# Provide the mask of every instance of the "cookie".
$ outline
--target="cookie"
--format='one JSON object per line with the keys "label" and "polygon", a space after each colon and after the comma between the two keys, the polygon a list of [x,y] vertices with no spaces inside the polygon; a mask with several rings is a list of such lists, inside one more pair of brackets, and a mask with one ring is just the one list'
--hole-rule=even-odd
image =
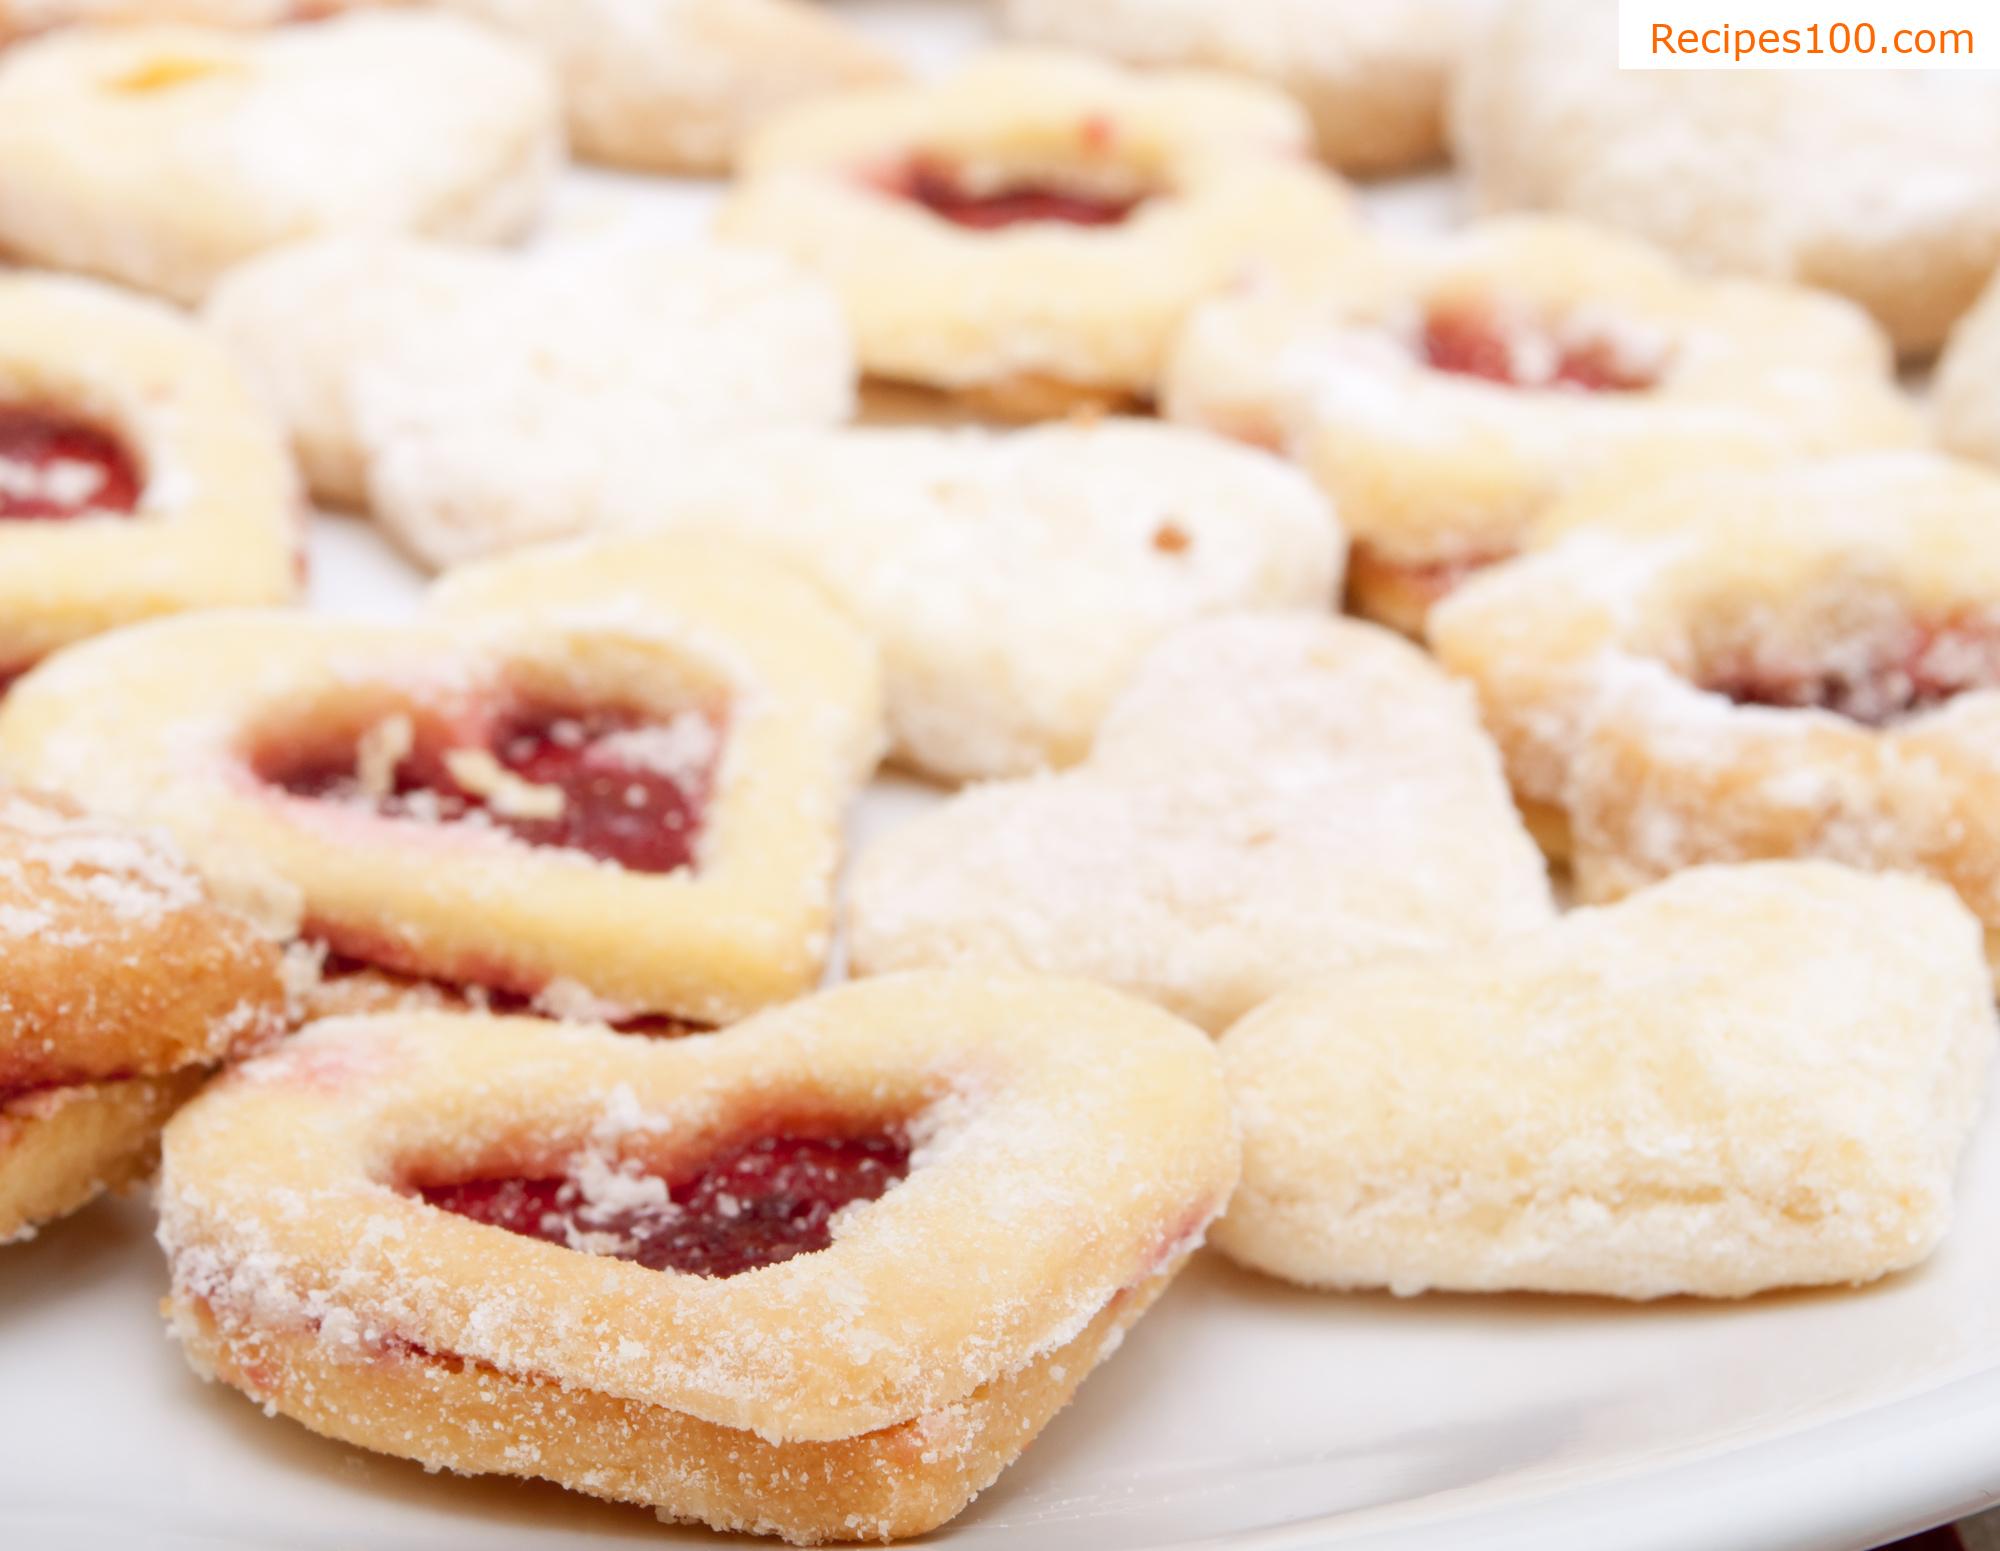
{"label": "cookie", "polygon": [[1261,1001],[1332,966],[1397,949],[1471,944],[1544,923],[1553,908],[1541,863],[1508,800],[1497,757],[1466,693],[1395,636],[1358,623],[1295,615],[1223,618],[1188,626],[1154,649],[1108,714],[1085,763],[1070,772],[978,787],[888,833],[863,851],[850,884],[847,919],[851,964],[863,975],[927,965],[993,965],[1087,976],[1147,997],[1215,1032]]}
{"label": "cookie", "polygon": [[1443,151],[1443,111],[1448,81],[1458,62],[1466,32],[1487,0],[1407,0],[1388,6],[1369,0],[1232,0],[1224,6],[1204,0],[1005,0],[1001,13],[1004,30],[1025,41],[1099,53],[1134,66],[1214,68],[1270,81],[1284,88],[1311,115],[1319,154],[1344,171],[1367,176],[1407,170],[1437,160]]}
{"label": "cookie", "polygon": [[488,30],[447,15],[364,10],[313,26],[257,32],[167,26],[64,29],[6,51],[0,71],[0,249],[25,262],[99,275],[192,304],[231,265],[285,241],[321,234],[410,232],[454,241],[485,242],[517,237],[535,219],[562,153],[559,105],[552,81],[536,56]]}
{"label": "cookie", "polygon": [[1973,301],[2000,258],[2000,167],[1989,152],[2000,132],[2000,100],[1976,71],[1621,70],[1614,8],[1592,0],[1503,0],[1466,49],[1451,112],[1454,147],[1481,208],[1559,210],[1652,240],[1701,268],[1819,287],[1845,295],[1873,313],[1905,354],[1928,354]]}
{"label": "cookie", "polygon": [[580,157],[659,172],[716,173],[728,169],[740,144],[757,128],[797,102],[829,91],[897,79],[903,72],[894,58],[839,19],[832,8],[802,0],[672,0],[635,7],[620,0],[443,0],[448,8],[509,33],[545,56],[563,84],[571,143]]}
{"label": "cookie", "polygon": [[1003,976],[936,975],[852,985],[767,1014],[716,1038],[661,1043],[516,1020],[439,1015],[326,1022],[212,1090],[169,1130],[160,1196],[174,1328],[196,1366],[319,1433],[440,1468],[539,1477],[676,1518],[811,1543],[917,1535],[950,1518],[1012,1461],[1173,1277],[1227,1197],[1237,1170],[1237,1144],[1213,1053],[1196,1030],[1095,986]]}
{"label": "cookie", "polygon": [[1813,856],[1864,868],[1928,873],[1951,884],[1989,927],[2000,927],[2000,840],[1989,817],[2000,778],[1991,732],[2000,711],[2000,478],[1931,454],[1897,454],[1689,477],[1577,502],[1551,518],[1545,546],[1470,583],[1432,614],[1432,643],[1442,662],[1475,683],[1521,801],[1545,817],[1538,830],[1567,851],[1583,898],[1609,900],[1696,863]]}
{"label": "cookie", "polygon": [[[1135,420],[1012,431],[907,429],[773,435],[682,466],[666,466],[643,437],[592,444],[596,484],[573,514],[578,525],[657,532],[716,526],[810,572],[875,639],[883,655],[893,752],[905,764],[945,780],[1011,774],[1080,759],[1105,708],[1148,647],[1181,624],[1222,611],[1326,607],[1337,594],[1345,541],[1335,518],[1307,481],[1275,459],[1194,432]],[[465,483],[469,500],[485,505],[488,488]]]}
{"label": "cookie", "polygon": [[236,269],[215,289],[205,317],[283,414],[314,493],[326,504],[369,509],[419,559],[440,566],[571,530],[568,512],[597,479],[606,442],[637,447],[666,477],[726,434],[781,426],[835,424],[854,408],[854,362],[849,335],[831,290],[771,254],[642,238],[565,240],[522,253],[485,252],[410,239],[335,239],[289,246]]}
{"label": "cookie", "polygon": [[1220,1044],[1245,1142],[1245,1179],[1215,1240],[1242,1264],[1315,1287],[1488,1292],[1522,1290],[1644,1299],[1683,1295],[1734,1299],[1781,1287],[1866,1283],[1923,1261],[1950,1226],[1955,1168],[1982,1103],[1996,1031],[1978,925],[1946,889],[1920,879],[1872,877],[1825,863],[1770,863],[1694,869],[1613,906],[1586,910],[1500,944],[1345,967],[1256,1011]]}
{"label": "cookie", "polygon": [[245,921],[217,907],[190,866],[158,840],[85,817],[70,803],[0,788],[0,1133],[0,1243],[31,1236],[36,1228],[148,1173],[160,1125],[223,1060],[280,1032],[285,1010],[279,949]]}
{"label": "cookie", "polygon": [[810,988],[824,963],[843,809],[880,747],[876,668],[868,644],[804,579],[720,540],[685,539],[609,565],[527,556],[468,579],[454,605],[393,626],[269,611],[223,611],[128,630],[69,651],[20,682],[0,707],[0,768],[174,834],[226,898],[346,960],[512,999],[550,1013],[717,1024]]}
{"label": "cookie", "polygon": [[1150,399],[1173,332],[1195,302],[1246,273],[1307,274],[1352,233],[1341,185],[1305,163],[1311,132],[1302,112],[1274,88],[1203,71],[1136,74],[1078,56],[1010,49],[985,55],[943,81],[846,92],[791,111],[752,138],[719,225],[726,236],[783,250],[835,284],[854,327],[863,371],[878,379],[953,395],[1004,417],[1040,420],[1081,405],[1124,408]]}
{"label": "cookie", "polygon": [[86,636],[156,615],[221,605],[285,602],[296,590],[300,500],[281,434],[222,351],[172,310],[94,282],[13,272],[0,276],[0,688],[50,652]]}
{"label": "cookie", "polygon": [[1565,492],[1593,483],[1697,466],[1922,443],[1926,429],[1889,375],[1890,349],[1880,332],[1860,310],[1833,297],[1775,285],[1696,278],[1646,246],[1574,222],[1520,217],[1427,243],[1383,243],[1330,267],[1310,294],[1253,290],[1205,305],[1186,328],[1166,377],[1165,408],[1170,417],[1285,450],[1305,465],[1336,503],[1355,536],[1348,600],[1356,612],[1416,635],[1433,604],[1475,571],[1521,548],[1537,517]]}

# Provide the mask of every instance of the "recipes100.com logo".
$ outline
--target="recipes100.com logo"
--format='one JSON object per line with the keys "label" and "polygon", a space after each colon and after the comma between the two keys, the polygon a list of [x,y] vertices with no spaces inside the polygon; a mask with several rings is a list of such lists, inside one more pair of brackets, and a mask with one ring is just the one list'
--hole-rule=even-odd
{"label": "recipes100.com logo", "polygon": [[[2000,68],[2000,9],[1987,0],[1744,0],[1619,0],[1620,65],[1629,69],[1839,69]],[[1983,23],[1992,22],[1991,61],[1980,59]]]}

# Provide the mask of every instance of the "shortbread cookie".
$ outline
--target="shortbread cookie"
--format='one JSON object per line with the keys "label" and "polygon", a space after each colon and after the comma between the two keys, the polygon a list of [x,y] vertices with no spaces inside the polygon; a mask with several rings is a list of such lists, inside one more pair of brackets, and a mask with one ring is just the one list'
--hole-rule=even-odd
{"label": "shortbread cookie", "polygon": [[1311,114],[1320,155],[1346,171],[1366,175],[1400,171],[1435,160],[1442,150],[1446,84],[1463,48],[1467,29],[1487,0],[1225,0],[1004,0],[1003,27],[1027,41],[1094,51],[1136,66],[1215,68],[1267,79],[1285,88]]}
{"label": "shortbread cookie", "polygon": [[195,1365],[315,1431],[438,1468],[539,1477],[676,1518],[811,1543],[917,1535],[952,1517],[1013,1460],[1179,1269],[1234,1185],[1238,1149],[1214,1053],[1195,1031],[1145,1006],[1084,983],[934,974],[855,985],[764,1015],[718,1038],[659,1043],[514,1020],[437,1016],[326,1022],[212,1089],[170,1129],[160,1195],[173,1324]]}
{"label": "shortbread cookie", "polygon": [[850,958],[859,974],[930,965],[999,965],[1085,975],[1146,996],[1215,1032],[1269,996],[1336,965],[1389,950],[1464,945],[1543,923],[1553,908],[1541,862],[1508,801],[1498,761],[1466,695],[1402,641],[1366,625],[1304,616],[1224,618],[1187,627],[1154,650],[1105,720],[1088,761],[1071,773],[979,787],[889,833],[862,854],[849,891]]}
{"label": "shortbread cookie", "polygon": [[299,497],[280,433],[212,342],[169,309],[89,281],[0,273],[0,688],[49,652],[86,636],[153,615],[224,604],[285,601],[295,589]]}
{"label": "shortbread cookie", "polygon": [[726,170],[747,135],[779,112],[805,99],[835,89],[898,79],[903,72],[892,56],[869,41],[816,0],[655,0],[637,7],[624,0],[443,0],[450,8],[502,29],[537,48],[551,62],[564,86],[571,140],[580,156],[648,170],[711,173]]}
{"label": "shortbread cookie", "polygon": [[1535,1291],[1646,1299],[1685,1294],[1733,1299],[1780,1287],[1866,1283],[1924,1260],[1952,1221],[1954,1172],[1982,1102],[1997,1030],[1977,924],[1947,890],[1920,879],[1873,877],[1821,862],[1699,868],[1612,907],[1579,911],[1536,933],[1447,955],[1401,955],[1348,969],[1270,1003],[1233,1028],[1220,1045],[1245,1140],[1244,1181],[1215,1240],[1242,1264],[1313,1286],[1394,1290]]}
{"label": "shortbread cookie", "polygon": [[[1338,593],[1344,542],[1334,517],[1308,481],[1276,459],[1191,431],[1134,420],[1003,433],[914,429],[774,435],[676,469],[641,438],[590,444],[597,480],[572,514],[577,525],[662,530],[713,524],[756,541],[813,574],[879,643],[884,661],[893,750],[903,762],[947,780],[1017,773],[1081,758],[1107,705],[1148,647],[1179,625],[1223,610],[1327,607]],[[454,470],[452,481],[475,509],[503,498],[508,465]]]}
{"label": "shortbread cookie", "polygon": [[371,507],[395,536],[421,558],[438,566],[570,530],[579,488],[595,482],[606,443],[638,448],[663,480],[725,433],[842,421],[853,409],[855,367],[847,329],[832,291],[773,254],[659,241],[570,241],[515,255],[400,239],[334,240],[289,246],[235,270],[214,292],[206,318],[280,407],[316,496],[330,504]]}
{"label": "shortbread cookie", "polygon": [[1452,113],[1455,148],[1484,207],[1562,210],[1642,235],[1707,268],[1801,283],[1843,293],[1876,314],[1905,353],[1933,351],[2000,261],[2000,95],[1978,71],[1620,70],[1615,7],[1598,0],[1504,0],[1466,52]]}
{"label": "shortbread cookie", "polygon": [[2000,478],[1940,458],[1906,453],[1651,484],[1558,513],[1549,546],[1477,579],[1433,613],[1432,642],[1442,661],[1477,684],[1519,797],[1561,819],[1582,896],[1607,900],[1694,863],[1811,855],[1876,869],[1928,872],[1952,884],[1990,929],[2000,929],[2000,741]]}
{"label": "shortbread cookie", "polygon": [[228,897],[352,961],[531,1001],[542,1011],[625,1019],[654,1014],[713,1025],[810,988],[822,968],[843,808],[872,765],[880,740],[875,662],[865,640],[802,578],[720,540],[664,540],[614,561],[532,555],[469,580],[456,613],[392,627],[257,610],[189,617],[103,637],[42,666],[0,704],[0,766],[16,777],[72,792],[99,811],[146,820],[173,833]]}
{"label": "shortbread cookie", "polygon": [[789,113],[753,138],[742,159],[744,177],[721,215],[725,234],[782,249],[829,277],[845,300],[865,371],[878,378],[967,396],[1000,413],[1040,419],[1080,403],[1126,405],[1150,398],[1173,331],[1196,301],[1247,273],[1306,275],[1352,233],[1341,186],[1305,162],[1311,132],[1302,113],[1274,89],[1199,71],[1136,75],[1078,57],[1021,50],[989,54],[942,82],[844,93]]}
{"label": "shortbread cookie", "polygon": [[1949,450],[1991,464],[2000,464],[2000,282],[1989,287],[1975,307],[1956,324],[1938,367],[1933,386],[1933,401],[1938,439]]}
{"label": "shortbread cookie", "polygon": [[85,818],[70,804],[0,788],[0,1243],[31,1235],[35,1228],[147,1173],[160,1125],[231,1052],[277,1034],[285,1018],[278,949],[245,922],[214,905],[193,870],[158,841]]}
{"label": "shortbread cookie", "polygon": [[1695,279],[1646,247],[1572,222],[1524,219],[1489,224],[1439,242],[1356,248],[1305,298],[1259,290],[1211,303],[1195,314],[1177,349],[1164,394],[1169,415],[1292,452],[1331,494],[1355,538],[1349,602],[1359,612],[1415,635],[1431,605],[1471,572],[1518,549],[1537,515],[1564,490],[1625,471],[1676,471],[1706,464],[1919,443],[1923,424],[1891,380],[1888,343],[1862,312],[1830,296],[1750,282]]}
{"label": "shortbread cookie", "polygon": [[533,53],[472,23],[440,14],[363,11],[319,25],[257,33],[182,27],[66,28],[0,55],[0,248],[32,263],[99,274],[187,302],[199,300],[223,269],[280,242],[323,233],[407,231],[460,241],[495,241],[520,234],[536,215],[561,153],[560,111],[552,81]]}

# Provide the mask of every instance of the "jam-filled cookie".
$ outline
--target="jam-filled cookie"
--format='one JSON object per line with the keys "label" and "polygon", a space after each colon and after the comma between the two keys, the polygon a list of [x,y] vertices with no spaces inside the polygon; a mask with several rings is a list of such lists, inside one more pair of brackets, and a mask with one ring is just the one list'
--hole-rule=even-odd
{"label": "jam-filled cookie", "polygon": [[1336,964],[1391,950],[1468,944],[1543,923],[1553,908],[1541,860],[1510,804],[1499,761],[1467,695],[1398,637],[1357,623],[1298,615],[1224,618],[1189,626],[1155,648],[1104,721],[1087,762],[1071,772],[979,787],[887,834],[861,855],[848,898],[849,953],[860,974],[930,965],[985,964],[1080,974],[1139,993],[1216,1032],[1259,1002]]}
{"label": "jam-filled cookie", "polygon": [[51,651],[83,637],[153,615],[224,604],[284,602],[295,589],[299,497],[280,433],[215,344],[169,309],[88,280],[0,273],[0,688]]}
{"label": "jam-filled cookie", "polygon": [[2000,693],[2000,478],[1929,454],[1897,454],[1685,478],[1577,503],[1552,517],[1548,546],[1473,581],[1433,613],[1432,640],[1441,660],[1476,683],[1517,792],[1555,848],[1568,848],[1582,896],[1605,900],[1694,863],[1811,855],[1871,868],[1928,872],[1952,884],[1990,928],[2000,929]]}
{"label": "jam-filled cookie", "polygon": [[363,10],[316,26],[255,32],[168,26],[63,29],[6,51],[0,70],[0,251],[50,267],[90,272],[192,303],[232,264],[281,242],[321,233],[407,231],[468,242],[516,236],[534,219],[562,151],[559,106],[549,74],[532,52],[454,16]]}
{"label": "jam-filled cookie", "polygon": [[1339,184],[1306,162],[1310,132],[1302,112],[1273,88],[1200,71],[1137,75],[1081,57],[1022,50],[992,53],[941,82],[843,93],[790,112],[751,139],[742,159],[743,178],[721,215],[726,234],[785,250],[833,280],[855,326],[863,369],[877,379],[961,395],[993,413],[1041,419],[1085,403],[1125,405],[1150,398],[1171,335],[1194,302],[1247,272],[1305,273],[1350,236],[1350,216]]}
{"label": "jam-filled cookie", "polygon": [[1488,0],[1225,0],[1004,0],[1003,27],[1022,40],[1097,52],[1136,66],[1214,68],[1274,81],[1295,97],[1311,116],[1320,155],[1344,170],[1363,175],[1395,172],[1435,160],[1442,153],[1445,89],[1471,21]]}
{"label": "jam-filled cookie", "polygon": [[645,240],[567,240],[523,253],[488,252],[410,239],[332,239],[286,247],[236,269],[215,289],[205,316],[281,409],[314,492],[325,503],[368,508],[421,559],[438,566],[571,530],[569,514],[600,480],[606,445],[629,445],[666,477],[729,432],[844,420],[854,405],[854,355],[837,300],[824,284],[767,252]]}
{"label": "jam-filled cookie", "polygon": [[747,443],[698,468],[662,466],[655,448],[638,441],[597,465],[602,481],[578,521],[655,531],[717,524],[811,571],[881,646],[893,749],[902,762],[946,780],[1013,774],[1081,758],[1106,707],[1149,646],[1187,621],[1234,609],[1325,609],[1337,594],[1345,544],[1334,516],[1308,481],[1276,459],[1193,431],[1134,420],[1002,432],[916,429],[783,434]]}
{"label": "jam-filled cookie", "polygon": [[775,1011],[715,1037],[664,1043],[519,1020],[433,1015],[326,1022],[218,1084],[168,1130],[160,1195],[173,1325],[196,1367],[320,1433],[438,1468],[543,1478],[680,1519],[811,1543],[918,1535],[951,1517],[1005,1469],[1170,1281],[1225,1201],[1238,1171],[1237,1145],[1213,1049],[1188,1026],[1100,987],[1028,978],[932,974],[854,985]]}
{"label": "jam-filled cookie", "polygon": [[549,59],[564,87],[571,141],[580,156],[653,171],[720,172],[729,166],[738,147],[754,129],[796,102],[828,91],[897,79],[903,72],[893,58],[815,0],[661,0],[637,6],[618,0],[443,0],[452,9],[502,29],[532,45]]}
{"label": "jam-filled cookie", "polygon": [[0,766],[17,778],[73,793],[99,811],[141,819],[172,832],[221,890],[348,963],[472,987],[552,1012],[719,1023],[809,988],[821,971],[844,805],[872,765],[880,737],[876,671],[869,645],[804,578],[719,540],[689,539],[601,557],[532,553],[472,576],[454,603],[406,625],[368,625],[273,611],[231,611],[156,623],[89,642],[36,669],[0,706]]}
{"label": "jam-filled cookie", "polygon": [[1451,954],[1400,955],[1343,970],[1265,1005],[1229,1032],[1220,1045],[1245,1143],[1244,1179],[1215,1241],[1241,1263],[1306,1285],[1415,1292],[1528,1290],[1645,1299],[1685,1294],[1735,1298],[1781,1287],[1868,1282],[1924,1260],[1953,1216],[1953,1175],[1981,1105],[1997,1029],[1977,924],[1947,890],[1923,879],[1874,877],[1822,862],[1697,868],[1612,907],[1578,911],[1537,932]]}
{"label": "jam-filled cookie", "polygon": [[1978,71],[1899,69],[1624,70],[1619,67],[1617,8],[1596,0],[1504,0],[1466,47],[1450,116],[1456,156],[1484,208],[1559,210],[1646,237],[1706,270],[1747,274],[1834,290],[1868,308],[1907,354],[1934,351],[2000,260],[2000,96]]}
{"label": "jam-filled cookie", "polygon": [[83,817],[72,804],[0,788],[0,1243],[32,1234],[35,1228],[145,1174],[160,1125],[226,1056],[280,1032],[286,1015],[279,949],[244,920],[214,905],[193,869],[157,840]]}
{"label": "jam-filled cookie", "polygon": [[1212,303],[1195,314],[1176,351],[1164,396],[1171,416],[1290,451],[1328,489],[1355,538],[1348,594],[1357,611],[1415,635],[1431,605],[1471,572],[1520,548],[1535,517],[1565,490],[1624,469],[1680,470],[1690,464],[1918,443],[1922,425],[1890,379],[1887,341],[1858,309],[1829,296],[1761,284],[1695,278],[1644,246],[1570,222],[1522,219],[1486,225],[1438,243],[1355,248],[1306,296],[1256,289]]}

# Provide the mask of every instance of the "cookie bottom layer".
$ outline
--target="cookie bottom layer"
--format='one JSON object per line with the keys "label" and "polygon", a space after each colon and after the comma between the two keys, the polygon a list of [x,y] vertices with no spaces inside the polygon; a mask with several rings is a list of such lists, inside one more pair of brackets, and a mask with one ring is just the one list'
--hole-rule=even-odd
{"label": "cookie bottom layer", "polygon": [[155,1160],[160,1130],[173,1113],[194,1094],[208,1074],[203,1068],[162,1077],[109,1081],[42,1090],[0,1105],[0,1244],[31,1236],[38,1226],[78,1210],[107,1190],[123,1190],[148,1176]]}
{"label": "cookie bottom layer", "polygon": [[359,1357],[334,1350],[315,1332],[222,1325],[209,1305],[184,1295],[174,1298],[169,1314],[194,1366],[323,1436],[455,1472],[540,1478],[601,1498],[651,1507],[664,1519],[777,1536],[797,1544],[896,1539],[925,1533],[952,1518],[1016,1459],[1179,1270],[1180,1262],[1118,1295],[1070,1341],[946,1408],[876,1432],[826,1443],[779,1443],[664,1408],[398,1345]]}

